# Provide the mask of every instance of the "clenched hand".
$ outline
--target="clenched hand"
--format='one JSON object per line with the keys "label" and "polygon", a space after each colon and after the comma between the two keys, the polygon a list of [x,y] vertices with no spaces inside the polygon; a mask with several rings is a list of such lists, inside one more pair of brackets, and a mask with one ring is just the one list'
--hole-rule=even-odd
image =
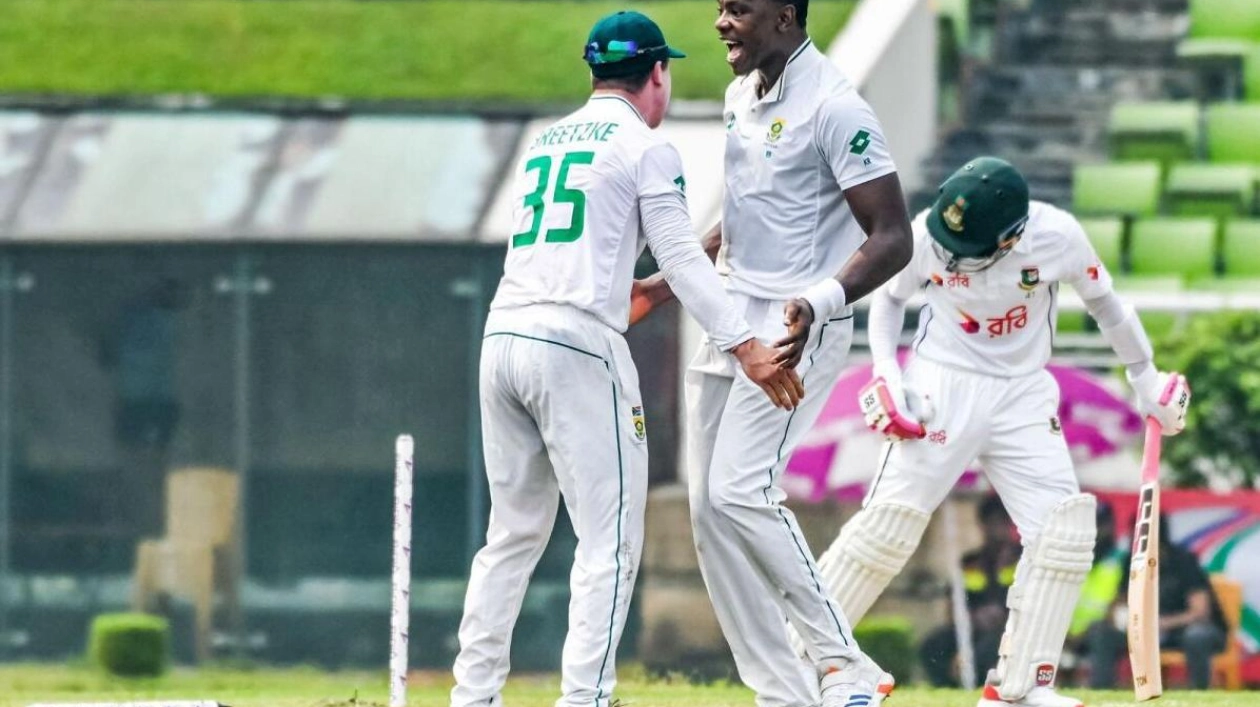
{"label": "clenched hand", "polygon": [[784,322],[789,333],[773,345],[779,351],[772,361],[784,369],[793,369],[800,363],[814,318],[814,312],[808,301],[801,298],[790,300],[785,306]]}

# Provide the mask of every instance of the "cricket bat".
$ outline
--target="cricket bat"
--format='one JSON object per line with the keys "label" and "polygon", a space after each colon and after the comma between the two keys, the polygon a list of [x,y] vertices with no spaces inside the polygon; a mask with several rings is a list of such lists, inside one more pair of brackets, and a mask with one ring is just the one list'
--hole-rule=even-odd
{"label": "cricket bat", "polygon": [[1136,701],[1145,701],[1159,697],[1162,693],[1162,679],[1160,662],[1159,601],[1160,494],[1159,469],[1162,431],[1161,424],[1152,417],[1146,419],[1144,450],[1141,467],[1142,477],[1133,543],[1128,592],[1128,643]]}

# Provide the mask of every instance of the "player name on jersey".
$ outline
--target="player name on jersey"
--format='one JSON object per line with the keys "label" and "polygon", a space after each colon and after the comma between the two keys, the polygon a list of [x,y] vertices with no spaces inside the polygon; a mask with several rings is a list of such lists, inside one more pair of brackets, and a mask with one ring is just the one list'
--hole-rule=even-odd
{"label": "player name on jersey", "polygon": [[606,142],[621,124],[614,122],[583,122],[553,125],[542,132],[533,143],[531,148],[559,145],[585,141]]}

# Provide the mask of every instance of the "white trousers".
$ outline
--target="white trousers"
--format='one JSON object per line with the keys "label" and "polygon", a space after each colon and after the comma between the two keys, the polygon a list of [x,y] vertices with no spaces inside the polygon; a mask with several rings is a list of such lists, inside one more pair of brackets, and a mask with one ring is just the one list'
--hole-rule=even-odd
{"label": "white trousers", "polygon": [[484,452],[491,504],[487,542],[474,559],[459,633],[460,649],[455,665],[451,706],[502,705],[501,691],[508,674],[511,637],[531,574],[551,535],[561,495],[578,539],[572,571],[568,634],[563,650],[560,707],[607,707],[615,685],[615,655],[623,630],[641,554],[648,457],[637,374],[622,336],[583,311],[563,305],[533,305],[516,309],[492,311],[488,319],[480,366],[480,395]]}
{"label": "white trousers", "polygon": [[[819,703],[819,667],[855,658],[857,649],[848,622],[830,596],[792,512],[781,504],[785,496],[778,483],[791,453],[816,420],[846,360],[853,333],[851,312],[813,326],[799,370],[806,388],[806,397],[794,412],[775,408],[756,384],[747,379],[732,356],[720,351],[705,339],[686,374],[688,426],[690,510],[700,567],[712,602],[743,682],[756,692],[761,707],[807,707]],[[783,303],[733,295],[757,337],[768,344],[784,335]],[[788,643],[787,624],[789,620],[803,638],[812,667],[801,661]]]}
{"label": "white trousers", "polygon": [[1069,496],[1079,493],[1079,486],[1057,416],[1060,394],[1054,377],[1047,370],[1017,378],[999,378],[957,370],[917,357],[907,368],[903,377],[905,388],[930,397],[936,414],[927,424],[927,438],[887,444],[864,506],[888,502],[898,503],[931,515],[945,498],[970,463],[978,461],[1019,530],[1025,547],[1038,535],[1051,508]]}

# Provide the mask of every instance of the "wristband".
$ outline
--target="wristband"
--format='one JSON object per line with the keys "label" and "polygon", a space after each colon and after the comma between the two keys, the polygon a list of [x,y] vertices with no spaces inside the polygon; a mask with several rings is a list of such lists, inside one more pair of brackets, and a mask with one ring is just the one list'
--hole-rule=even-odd
{"label": "wristband", "polygon": [[813,310],[815,321],[825,321],[843,310],[847,303],[845,290],[838,280],[829,277],[807,289],[800,297],[809,302]]}

